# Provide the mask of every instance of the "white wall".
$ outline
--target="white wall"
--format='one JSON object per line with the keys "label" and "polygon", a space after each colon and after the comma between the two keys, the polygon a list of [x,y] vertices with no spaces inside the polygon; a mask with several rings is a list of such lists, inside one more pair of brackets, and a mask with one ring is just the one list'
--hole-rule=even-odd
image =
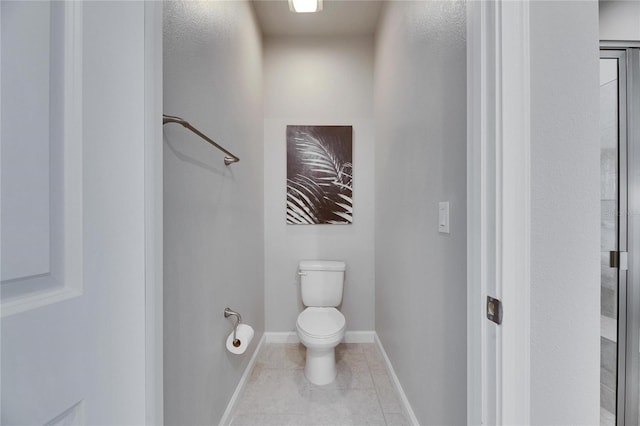
{"label": "white wall", "polygon": [[600,36],[600,40],[635,41],[640,41],[640,1],[634,0],[599,0],[599,14]]}
{"label": "white wall", "polygon": [[[375,187],[376,271],[376,328],[420,424],[466,424],[466,77],[465,2],[389,2],[383,10],[376,41],[375,90],[376,150]],[[450,235],[438,234],[438,201],[450,201]]]}
{"label": "white wall", "polygon": [[[171,124],[164,126],[164,278],[165,424],[170,425],[214,424],[219,421],[264,330],[263,227],[262,60],[261,39],[250,4],[246,2],[184,2],[165,2],[164,35],[164,112],[184,118],[239,157],[241,162],[226,167],[222,162],[225,155],[179,125]],[[223,311],[226,305],[243,314],[243,321],[253,326],[256,332],[254,340],[244,355],[232,355],[224,349],[226,338],[232,329],[233,320],[223,318]]]}
{"label": "white wall", "polygon": [[530,8],[531,44],[531,368],[531,423],[539,425],[599,424],[600,309],[600,207],[599,102],[598,17],[597,3],[588,1],[538,2],[533,1]]}
{"label": "white wall", "polygon": [[[374,131],[372,118],[373,92],[373,38],[365,36],[353,37],[274,37],[265,39],[264,159],[265,300],[266,327],[268,331],[294,331],[297,316],[302,309],[297,272],[298,261],[302,259],[337,259],[347,261],[347,270],[342,309],[346,318],[348,330],[374,330],[374,189],[373,174],[374,152]],[[286,125],[353,125],[353,196],[354,202],[353,225],[286,225],[285,212],[286,202]]]}

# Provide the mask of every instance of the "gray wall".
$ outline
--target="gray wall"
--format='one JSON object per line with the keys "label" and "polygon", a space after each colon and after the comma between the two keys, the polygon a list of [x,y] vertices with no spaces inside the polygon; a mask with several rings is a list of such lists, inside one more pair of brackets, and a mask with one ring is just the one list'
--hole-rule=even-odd
{"label": "gray wall", "polygon": [[[265,298],[266,327],[268,331],[283,332],[294,331],[297,316],[304,307],[301,302],[297,265],[300,259],[338,259],[347,261],[347,269],[342,309],[346,318],[348,331],[374,329],[374,174],[373,76],[374,48],[373,36],[343,37],[270,37],[265,39],[264,62],[265,93],[264,120]],[[285,215],[286,199],[286,125],[353,125],[353,196],[354,202],[353,225],[286,225]]]}
{"label": "gray wall", "polygon": [[[250,4],[246,2],[165,2],[164,10],[164,113],[182,116],[242,159],[229,167],[223,165],[223,154],[179,125],[171,124],[164,127],[164,330],[165,424],[172,425],[214,424],[218,422],[264,330],[263,227],[262,66],[261,39]],[[255,328],[256,334],[252,344],[244,355],[233,355],[225,350],[224,344],[233,322],[223,317],[223,309],[227,305],[243,314],[243,320]]]}
{"label": "gray wall", "polygon": [[600,40],[617,40],[640,41],[640,1],[616,0],[599,0],[599,8]]}
{"label": "gray wall", "polygon": [[537,425],[599,424],[600,264],[599,102],[598,7],[596,2],[582,1],[531,2],[531,242],[531,422]]}
{"label": "gray wall", "polygon": [[[375,77],[376,161],[375,165],[376,329],[420,423],[425,424],[466,424],[466,77],[465,6],[463,2],[389,2],[383,11],[377,35]],[[451,201],[450,235],[438,234],[438,201]]]}

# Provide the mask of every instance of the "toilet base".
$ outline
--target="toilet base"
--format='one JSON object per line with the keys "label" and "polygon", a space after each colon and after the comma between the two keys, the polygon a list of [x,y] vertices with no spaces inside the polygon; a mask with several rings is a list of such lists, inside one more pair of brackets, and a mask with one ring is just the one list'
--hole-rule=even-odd
{"label": "toilet base", "polygon": [[306,378],[312,383],[316,385],[325,385],[333,382],[337,375],[337,371],[335,361],[335,348],[332,347],[327,349],[317,349],[307,348],[304,372]]}

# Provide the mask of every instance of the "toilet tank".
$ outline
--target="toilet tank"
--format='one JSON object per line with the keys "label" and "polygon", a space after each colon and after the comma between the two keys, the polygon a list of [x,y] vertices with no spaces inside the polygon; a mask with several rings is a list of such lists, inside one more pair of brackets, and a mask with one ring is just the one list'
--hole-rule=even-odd
{"label": "toilet tank", "polygon": [[319,307],[335,307],[341,304],[342,299],[344,279],[344,275],[346,267],[346,263],[342,261],[312,260],[305,260],[299,262],[299,272],[301,284],[301,293],[304,306]]}

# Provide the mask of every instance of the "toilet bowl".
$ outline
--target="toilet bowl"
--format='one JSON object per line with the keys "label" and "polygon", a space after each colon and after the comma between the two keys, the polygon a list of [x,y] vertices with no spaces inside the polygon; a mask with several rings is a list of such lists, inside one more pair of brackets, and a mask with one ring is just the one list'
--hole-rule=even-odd
{"label": "toilet bowl", "polygon": [[335,379],[337,372],[335,362],[335,348],[343,339],[345,332],[346,320],[342,313],[333,307],[307,307],[298,317],[296,324],[297,333],[301,342],[307,349],[304,373],[310,382],[317,385],[324,385],[330,383]]}
{"label": "toilet bowl", "polygon": [[296,331],[301,342],[307,349],[305,367],[305,376],[312,384],[323,385],[330,383],[335,379],[337,372],[335,361],[335,348],[344,337],[346,321],[344,316],[337,308],[342,302],[343,290],[346,265],[345,261],[315,260],[308,260],[299,262],[299,271],[302,301],[306,308],[299,315],[296,322]]}

